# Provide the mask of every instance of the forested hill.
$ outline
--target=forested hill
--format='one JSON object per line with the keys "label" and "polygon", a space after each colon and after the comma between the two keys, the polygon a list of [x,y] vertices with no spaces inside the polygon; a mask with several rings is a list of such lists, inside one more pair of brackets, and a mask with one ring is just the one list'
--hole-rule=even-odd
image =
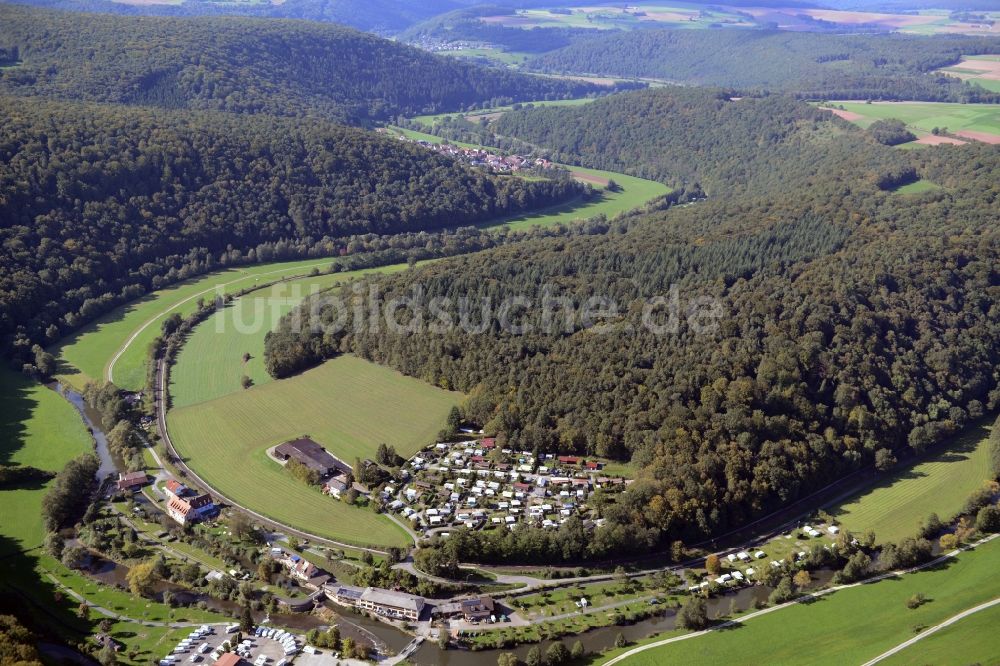
{"label": "forested hill", "polygon": [[[470,393],[465,415],[515,450],[557,451],[631,458],[641,472],[639,481],[602,515],[609,522],[569,552],[552,545],[559,532],[469,533],[459,557],[500,561],[512,557],[605,558],[667,544],[674,539],[697,540],[739,524],[872,462],[878,449],[921,450],[1000,404],[1000,236],[995,220],[1000,184],[1000,152],[991,146],[973,145],[904,155],[912,167],[944,188],[916,196],[881,190],[860,172],[854,180],[767,197],[708,201],[650,216],[623,232],[601,237],[532,241],[437,263],[419,271],[378,281],[385,300],[409,293],[417,283],[427,298],[471,299],[472,323],[479,325],[481,304],[520,295],[531,303],[514,321],[531,328],[519,335],[495,325],[419,335],[347,325],[341,335],[296,334],[284,323],[267,339],[267,362],[272,369],[296,351],[322,357],[348,350],[435,383]],[[548,325],[542,298],[566,297],[579,308],[591,295],[610,298],[599,328],[583,328],[579,317],[565,330],[562,309]],[[679,322],[673,330],[665,312],[651,320],[665,330],[650,329],[644,318],[645,298],[668,295],[672,284],[678,285]],[[698,331],[687,316],[694,298],[717,298],[719,325]]]}
{"label": "forested hill", "polygon": [[393,33],[404,29],[416,22],[454,9],[457,5],[450,0],[423,0],[416,2],[405,0],[286,0],[282,2],[268,2],[237,3],[196,0],[185,0],[172,4],[130,4],[108,0],[18,0],[17,4],[22,4],[63,10],[133,15],[195,16],[216,15],[234,15],[267,18],[290,18],[337,23],[380,34]]}
{"label": "forested hill", "polygon": [[[319,120],[308,121],[210,112],[172,111],[0,97],[0,308],[0,338],[6,339],[17,329],[22,340],[42,341],[98,315],[108,306],[157,286],[162,277],[178,279],[178,269],[205,268],[205,262],[233,251],[239,261],[261,243],[284,244],[285,249],[337,246],[323,239],[362,233],[394,233],[463,225],[531,208],[550,205],[581,194],[584,188],[572,181],[537,181],[489,175],[403,141]],[[41,337],[51,324],[56,330]]]}
{"label": "forested hill", "polygon": [[120,16],[41,10],[0,3],[0,48],[18,49],[22,64],[0,70],[0,92],[90,101],[292,116],[314,116],[351,121],[388,118],[395,115],[452,110],[509,101],[577,96],[598,88],[586,83],[562,81],[475,66],[431,54],[341,26],[299,21],[204,17],[198,19]]}
{"label": "forested hill", "polygon": [[540,71],[583,73],[632,77],[649,77],[687,84],[732,87],[746,94],[763,90],[788,91],[809,99],[870,99],[946,101],[999,101],[1000,95],[961,82],[952,77],[930,74],[934,69],[956,63],[963,54],[1000,53],[1000,38],[979,38],[943,35],[929,37],[896,35],[836,35],[774,31],[714,30],[652,30],[612,34],[577,43],[530,60],[527,66]]}
{"label": "forested hill", "polygon": [[610,96],[582,106],[537,108],[506,113],[489,127],[499,136],[515,138],[550,151],[553,159],[597,168],[621,171],[689,188],[698,185],[711,196],[744,192],[786,192],[863,170],[888,172],[901,161],[890,151],[869,151],[863,132],[825,112],[781,94],[732,101],[724,91],[700,88],[664,87]]}

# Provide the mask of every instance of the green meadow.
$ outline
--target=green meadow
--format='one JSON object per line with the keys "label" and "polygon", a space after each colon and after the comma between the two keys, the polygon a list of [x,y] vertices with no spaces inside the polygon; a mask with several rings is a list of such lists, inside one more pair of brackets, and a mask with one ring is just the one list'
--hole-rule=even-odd
{"label": "green meadow", "polygon": [[873,529],[879,542],[896,541],[904,537],[913,536],[930,513],[937,513],[942,520],[946,520],[958,512],[972,492],[983,485],[991,476],[989,445],[989,427],[984,423],[967,429],[950,442],[936,448],[923,458],[887,473],[884,479],[869,489],[827,511],[845,527],[856,532]]}
{"label": "green meadow", "polygon": [[870,104],[856,101],[834,101],[830,105],[864,116],[854,123],[866,128],[877,119],[897,118],[919,134],[928,134],[935,128],[946,128],[951,133],[966,130],[984,132],[1000,135],[1000,105],[920,102],[875,102]]}
{"label": "green meadow", "polygon": [[[27,465],[57,473],[72,458],[93,450],[93,442],[75,408],[53,390],[6,369],[0,369],[0,465]],[[11,540],[8,547],[29,550],[39,547],[45,536],[40,517],[41,501],[51,482],[21,488],[0,490],[0,535]]]}
{"label": "green meadow", "polygon": [[[658,666],[662,664],[709,665],[723,664],[824,665],[861,664],[913,637],[918,628],[933,626],[965,610],[997,596],[996,572],[1000,569],[1000,540],[995,540],[926,570],[870,584],[859,585],[749,619],[733,627],[650,649],[634,655],[623,662],[631,666]],[[896,663],[974,664],[976,656],[988,652],[991,656],[985,663],[994,663],[1000,642],[992,632],[967,645],[953,640],[949,645],[956,651],[943,661],[922,658],[922,642],[911,648],[909,659]],[[907,608],[907,600],[916,593],[924,594],[929,601],[914,609]],[[681,634],[673,631],[648,642]],[[617,650],[607,654],[606,660],[626,650]]]}
{"label": "green meadow", "polygon": [[100,381],[110,372],[117,386],[130,390],[140,390],[144,384],[146,355],[149,344],[159,335],[162,322],[165,317],[176,312],[184,316],[194,312],[198,298],[210,300],[218,293],[229,293],[240,290],[259,282],[270,282],[284,277],[308,274],[314,267],[323,270],[330,266],[332,259],[310,259],[291,262],[263,264],[226,270],[190,280],[159,290],[116,309],[86,326],[51,349],[61,363],[59,379],[79,389],[88,381]]}
{"label": "green meadow", "polygon": [[941,186],[929,180],[920,179],[912,183],[899,187],[894,190],[897,194],[919,194],[925,192],[937,190],[941,189]]}
{"label": "green meadow", "polygon": [[[311,293],[366,274],[395,272],[407,268],[405,263],[375,269],[320,275],[282,282],[241,296],[193,329],[170,371],[170,386],[171,406],[178,408],[206,401],[243,390],[241,380],[244,375],[250,377],[256,387],[272,380],[263,366],[264,337],[277,323],[280,318]],[[251,356],[244,364],[244,354]]]}
{"label": "green meadow", "polygon": [[881,662],[886,666],[906,666],[956,663],[979,664],[996,663],[1000,646],[995,638],[996,628],[1000,626],[1000,604],[966,617],[928,636]]}
{"label": "green meadow", "polygon": [[265,454],[268,448],[301,435],[308,435],[349,464],[362,457],[373,458],[379,443],[391,444],[404,457],[433,442],[438,431],[443,428],[450,408],[462,397],[353,356],[341,356],[294,377],[266,383],[212,400],[169,411],[168,422],[171,438],[180,455],[206,482],[233,500],[281,522],[324,537],[361,545],[401,546],[410,542],[404,531],[386,517],[321,495],[318,489],[300,483]]}

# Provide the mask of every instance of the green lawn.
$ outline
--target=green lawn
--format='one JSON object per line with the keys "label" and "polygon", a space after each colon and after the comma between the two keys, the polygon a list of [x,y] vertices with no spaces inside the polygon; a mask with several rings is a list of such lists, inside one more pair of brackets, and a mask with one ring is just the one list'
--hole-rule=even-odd
{"label": "green lawn", "polygon": [[[394,272],[407,268],[405,263],[375,269],[315,276],[281,283],[240,297],[224,310],[215,313],[196,327],[185,343],[170,373],[170,394],[173,407],[179,408],[242,391],[241,379],[245,374],[258,386],[271,381],[263,365],[264,336],[276,325],[279,319],[312,292],[365,274]],[[247,363],[242,362],[244,353],[249,353],[251,357]]]}
{"label": "green lawn", "polygon": [[[915,628],[932,626],[960,612],[997,596],[996,572],[1000,569],[1000,541],[995,540],[971,552],[967,552],[941,566],[902,577],[854,587],[823,596],[811,603],[796,605],[750,619],[737,627],[646,650],[624,661],[631,666],[670,664],[787,664],[796,666],[827,664],[834,665],[862,663],[911,638]],[[1000,641],[994,633],[979,637],[979,643],[987,646],[993,660],[1000,651]],[[971,663],[973,654],[960,645],[951,659],[932,663]],[[908,609],[905,602],[916,593],[923,593],[930,601],[915,609]],[[909,664],[920,658],[922,648],[914,647]]]}
{"label": "green lawn", "polygon": [[881,663],[887,666],[928,666],[952,663],[977,664],[986,664],[997,663],[997,657],[1000,647],[996,638],[996,628],[1000,626],[1000,604],[976,613],[932,634],[915,644],[888,658]]}
{"label": "green lawn", "polygon": [[[57,472],[72,458],[93,450],[92,440],[75,408],[54,391],[4,368],[0,370],[0,464],[21,464]],[[0,490],[0,534],[12,541],[4,541],[8,548],[21,549],[33,549],[40,545],[45,537],[40,518],[41,501],[50,483],[35,487]]]}
{"label": "green lawn", "polygon": [[[598,184],[591,182],[599,193],[599,197],[587,202],[575,201],[534,212],[487,223],[485,227],[504,226],[514,229],[525,229],[534,226],[544,226],[574,223],[601,214],[611,218],[640,206],[652,199],[670,192],[671,188],[659,182],[647,180],[620,173],[567,165],[561,165],[581,175],[579,180],[598,179],[602,181],[612,180],[620,186],[619,191],[611,192]],[[409,138],[440,144],[444,139],[433,135],[392,126],[392,130]],[[480,147],[473,144],[451,142],[456,145],[467,147]]]}
{"label": "green lawn", "polygon": [[836,101],[829,104],[861,115],[863,118],[853,122],[865,128],[877,119],[895,118],[904,122],[912,129],[920,133],[929,133],[934,127],[945,128],[951,133],[966,130],[985,132],[1000,135],[1000,105],[917,102],[877,102],[870,104],[854,101]]}
{"label": "green lawn", "polygon": [[100,380],[105,376],[116,354],[124,347],[124,352],[113,365],[113,379],[120,387],[132,390],[142,389],[145,379],[145,362],[148,345],[159,333],[162,320],[166,315],[176,312],[186,316],[194,311],[199,296],[209,300],[219,291],[223,293],[236,291],[259,282],[268,282],[291,275],[305,275],[314,267],[323,270],[330,266],[332,259],[311,259],[300,261],[266,264],[230,269],[180,283],[158,291],[118,308],[86,326],[51,350],[62,363],[60,379],[78,388],[90,380]]}
{"label": "green lawn", "polygon": [[450,407],[458,402],[460,394],[444,391],[384,367],[345,355],[295,377],[267,383],[210,401],[172,410],[167,417],[171,436],[178,451],[207,482],[237,502],[280,521],[318,535],[357,544],[402,545],[408,542],[406,532],[383,516],[330,499],[294,479],[266,455],[267,448],[306,433],[349,464],[357,457],[373,457],[379,443],[392,444],[405,457],[431,442],[444,425]]}
{"label": "green lawn", "polygon": [[626,601],[640,597],[647,597],[656,594],[657,590],[651,587],[646,588],[646,579],[632,579],[624,586],[614,581],[606,581],[580,586],[564,587],[529,595],[516,597],[519,615],[532,619],[575,612],[578,610],[575,604],[584,596],[592,607],[599,607]]}
{"label": "green lawn", "polygon": [[921,460],[904,466],[897,471],[888,474],[882,482],[852,498],[828,510],[844,527],[857,532],[873,529],[879,542],[888,542],[914,535],[922,522],[933,511],[944,521],[959,511],[967,498],[991,476],[988,436],[989,428],[985,423],[969,428],[951,442],[937,448]]}
{"label": "green lawn", "polygon": [[900,187],[893,191],[899,194],[916,194],[941,189],[941,186],[929,180],[921,179]]}

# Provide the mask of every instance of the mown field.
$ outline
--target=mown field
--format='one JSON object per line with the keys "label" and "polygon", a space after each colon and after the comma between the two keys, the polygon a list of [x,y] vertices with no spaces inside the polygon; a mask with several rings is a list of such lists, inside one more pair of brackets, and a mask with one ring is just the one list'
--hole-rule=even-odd
{"label": "mown field", "polygon": [[373,457],[379,443],[391,444],[405,457],[432,441],[444,425],[449,409],[462,397],[355,357],[345,355],[292,378],[268,383],[202,403],[172,410],[168,415],[168,425],[174,445],[187,462],[206,482],[237,502],[274,519],[318,535],[362,545],[404,545],[409,541],[402,529],[383,516],[322,496],[318,489],[304,486],[265,454],[267,448],[306,433],[349,464],[357,457]]}
{"label": "mown field", "polygon": [[990,429],[985,423],[969,428],[950,443],[942,446],[923,459],[889,473],[883,481],[855,497],[827,510],[845,527],[856,532],[873,529],[879,542],[888,542],[914,535],[922,522],[934,511],[943,521],[957,513],[974,490],[980,487],[991,475],[988,438]]}
{"label": "mown field", "polygon": [[[514,229],[525,229],[534,226],[545,226],[574,223],[602,214],[610,219],[620,214],[641,206],[653,198],[669,193],[672,189],[659,182],[647,180],[620,173],[567,165],[562,165],[578,174],[581,181],[591,183],[600,193],[600,198],[587,202],[575,201],[534,212],[491,222],[483,226],[504,226]],[[443,141],[439,136],[393,127],[394,131],[410,138],[436,143]],[[613,193],[597,183],[612,180],[621,187]],[[480,147],[459,142],[451,142],[457,146]]]}
{"label": "mown field", "polygon": [[[93,450],[92,440],[75,408],[55,392],[6,369],[0,369],[0,464],[9,465],[20,464],[57,472],[72,458]],[[51,482],[37,486],[0,491],[0,535],[10,539],[9,546],[28,550],[38,547],[43,542],[44,532],[40,518],[41,501]]]}
{"label": "mown field", "polygon": [[[179,408],[244,390],[240,381],[245,374],[257,387],[272,380],[264,368],[263,354],[265,334],[275,326],[280,318],[311,293],[366,274],[393,272],[407,268],[405,263],[374,269],[315,276],[287,281],[244,295],[197,326],[186,341],[170,373],[170,393],[172,407]],[[250,353],[250,360],[244,364],[242,356]]]}
{"label": "mown field", "polygon": [[885,666],[896,666],[937,665],[953,663],[974,664],[995,664],[999,661],[1000,648],[995,637],[996,628],[1000,626],[1000,604],[971,615],[924,638],[920,641],[881,662]]}
{"label": "mown field", "polygon": [[877,119],[895,118],[902,121],[919,136],[928,134],[936,127],[954,134],[965,131],[982,132],[1000,136],[1000,105],[939,103],[925,102],[876,102],[871,104],[855,101],[836,101],[829,104],[853,113],[859,114],[862,118],[851,121],[862,127],[867,127]]}
{"label": "mown field", "polygon": [[[162,319],[175,312],[185,316],[194,311],[197,299],[203,297],[209,300],[218,292],[227,293],[242,289],[259,281],[267,282],[291,275],[305,275],[314,267],[323,270],[330,265],[331,259],[311,259],[299,261],[266,264],[230,269],[180,283],[153,293],[116,309],[88,325],[50,350],[61,362],[60,379],[78,389],[88,381],[103,379],[110,367],[115,382],[119,387],[131,390],[141,390],[145,380],[145,362],[148,345],[159,334]],[[113,359],[124,348],[123,352],[111,367]]]}
{"label": "mown field", "polygon": [[976,56],[966,56],[956,65],[944,68],[937,71],[952,75],[967,81],[972,82],[988,90],[1000,92],[1000,55],[978,55]]}
{"label": "mown field", "polygon": [[[796,605],[753,618],[735,627],[650,649],[630,657],[624,663],[636,666],[658,666],[662,664],[787,664],[791,666],[860,664],[913,637],[915,628],[933,626],[964,610],[996,597],[999,590],[995,577],[1000,565],[1000,540],[996,540],[931,569],[876,583],[849,588],[821,597],[810,603]],[[993,631],[972,645],[952,644],[956,651],[945,661],[922,660],[919,643],[905,663],[970,664],[986,647],[993,656],[984,663],[994,663],[1000,642]],[[916,593],[923,593],[929,601],[915,609],[907,608],[906,601]],[[669,632],[650,641],[668,638],[682,632]],[[625,650],[617,650],[608,654],[606,661]]]}

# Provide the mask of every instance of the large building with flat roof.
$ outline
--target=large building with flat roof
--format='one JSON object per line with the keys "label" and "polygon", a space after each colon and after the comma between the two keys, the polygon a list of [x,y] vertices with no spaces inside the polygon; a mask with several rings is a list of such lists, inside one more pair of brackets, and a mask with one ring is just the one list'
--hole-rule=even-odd
{"label": "large building with flat roof", "polygon": [[421,597],[400,592],[368,587],[361,594],[357,602],[357,607],[392,619],[403,619],[417,622],[425,605],[425,600]]}

